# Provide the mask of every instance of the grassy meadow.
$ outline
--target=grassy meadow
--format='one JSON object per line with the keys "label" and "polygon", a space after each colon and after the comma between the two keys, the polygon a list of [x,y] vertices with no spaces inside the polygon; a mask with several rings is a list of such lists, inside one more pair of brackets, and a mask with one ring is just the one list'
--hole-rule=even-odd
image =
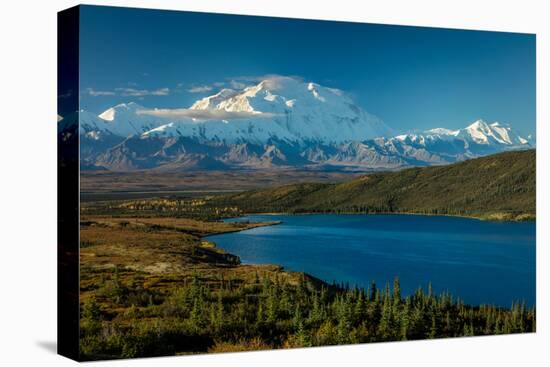
{"label": "grassy meadow", "polygon": [[[455,294],[434,294],[429,284],[410,295],[401,295],[399,279],[390,284],[373,284],[366,289],[351,288],[344,284],[328,284],[307,274],[286,271],[277,265],[242,265],[237,254],[229,254],[208,239],[208,235],[248,229],[277,223],[226,223],[219,220],[252,212],[349,212],[362,213],[395,212],[465,215],[488,219],[517,220],[534,219],[534,168],[535,152],[508,153],[469,161],[451,166],[414,169],[390,173],[375,173],[343,183],[304,183],[224,195],[166,195],[158,197],[81,202],[80,281],[80,346],[81,358],[86,360],[286,348],[419,339],[532,332],[536,330],[536,311],[520,303],[504,308],[489,305],[473,306],[465,304]],[[467,185],[460,189],[454,183]]]}

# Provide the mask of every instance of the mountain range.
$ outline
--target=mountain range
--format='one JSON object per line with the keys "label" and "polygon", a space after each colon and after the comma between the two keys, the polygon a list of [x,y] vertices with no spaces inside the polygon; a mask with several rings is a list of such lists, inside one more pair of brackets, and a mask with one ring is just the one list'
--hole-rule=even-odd
{"label": "mountain range", "polygon": [[80,141],[81,168],[120,171],[148,169],[163,170],[210,170],[295,168],[317,170],[340,170],[363,171],[396,169],[413,166],[442,165],[509,150],[534,148],[534,139],[523,137],[509,125],[496,122],[475,121],[463,129],[453,130],[438,128],[414,133],[398,134],[379,118],[363,110],[345,92],[289,77],[274,77],[239,90],[225,88],[213,95],[197,100],[190,108],[174,109],[148,109],[133,102],[116,105],[98,115],[82,110],[72,116],[57,117],[60,131],[78,122]]}

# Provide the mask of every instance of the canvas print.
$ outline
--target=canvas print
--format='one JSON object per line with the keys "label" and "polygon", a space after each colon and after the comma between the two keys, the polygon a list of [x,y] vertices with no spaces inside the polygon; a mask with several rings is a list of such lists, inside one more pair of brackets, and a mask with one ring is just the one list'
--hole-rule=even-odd
{"label": "canvas print", "polygon": [[72,341],[64,341],[76,360],[92,360],[227,352],[536,332],[535,256],[536,206],[535,34],[526,34],[91,6],[81,6],[60,14],[59,142],[60,146],[60,266],[61,334],[77,330]]}

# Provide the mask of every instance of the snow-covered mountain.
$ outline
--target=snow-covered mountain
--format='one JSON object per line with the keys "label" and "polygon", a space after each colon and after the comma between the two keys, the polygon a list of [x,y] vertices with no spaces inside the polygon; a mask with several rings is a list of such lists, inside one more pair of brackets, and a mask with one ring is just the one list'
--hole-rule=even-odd
{"label": "snow-covered mountain", "polygon": [[490,124],[479,120],[462,129],[456,130],[438,128],[419,133],[397,135],[378,118],[361,109],[342,91],[288,77],[274,77],[240,90],[224,89],[213,95],[198,100],[188,108],[171,110],[147,109],[133,102],[112,107],[98,115],[83,111],[79,112],[81,144],[81,156],[87,165],[116,170],[149,169],[236,169],[245,168],[264,169],[276,167],[298,167],[310,169],[352,169],[356,170],[391,169],[410,166],[444,164],[507,150],[533,147],[535,142],[521,136],[510,126],[494,122]]}
{"label": "snow-covered mountain", "polygon": [[463,159],[477,157],[483,155],[491,154],[507,150],[533,148],[535,144],[532,139],[523,137],[509,125],[496,122],[490,124],[482,120],[478,120],[462,129],[452,130],[441,128],[431,129],[419,134],[411,134],[399,135],[393,138],[387,139],[389,143],[395,144],[397,140],[408,147],[422,148],[442,156],[450,156],[454,158],[457,154],[461,154]]}
{"label": "snow-covered mountain", "polygon": [[503,124],[496,122],[489,124],[482,120],[478,120],[463,129],[457,130],[450,130],[442,128],[438,128],[426,131],[428,134],[432,134],[440,136],[448,136],[452,138],[461,138],[467,141],[483,145],[487,145],[498,144],[511,146],[527,144],[529,142],[528,139],[523,138],[508,125]]}
{"label": "snow-covered mountain", "polygon": [[161,125],[167,123],[162,119],[138,113],[138,112],[146,109],[135,102],[130,102],[117,105],[110,108],[98,115],[93,114],[84,110],[80,111],[80,130],[81,134],[88,134],[91,136],[97,134],[112,134],[124,138],[134,135],[140,135],[149,131]]}
{"label": "snow-covered mountain", "polygon": [[[358,143],[363,149],[369,149],[376,158],[385,157],[399,158],[402,165],[428,165],[447,164],[463,160],[510,150],[535,148],[535,142],[530,139],[523,138],[510,126],[495,122],[490,124],[482,120],[478,120],[462,129],[454,130],[443,128],[436,128],[419,133],[405,134],[387,138],[380,138]],[[359,153],[351,156],[346,156],[346,160],[351,162],[360,157]],[[369,163],[363,160],[359,163]]]}
{"label": "snow-covered mountain", "polygon": [[368,113],[355,104],[352,99],[339,90],[301,81],[291,77],[278,77],[268,79],[239,91],[230,89],[223,89],[217,93],[197,101],[188,109],[169,111],[162,110],[142,111],[141,116],[161,116],[172,120],[147,133],[165,136],[186,136],[221,141],[231,144],[246,142],[261,144],[273,139],[295,143],[301,143],[313,141],[329,144],[358,139],[363,140],[392,134],[392,130],[378,118]]}

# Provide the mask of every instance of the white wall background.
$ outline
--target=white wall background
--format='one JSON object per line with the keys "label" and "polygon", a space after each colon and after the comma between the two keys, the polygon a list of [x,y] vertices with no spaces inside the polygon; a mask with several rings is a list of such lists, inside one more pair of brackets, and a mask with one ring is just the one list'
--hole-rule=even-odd
{"label": "white wall background", "polygon": [[[56,326],[56,11],[78,4],[74,1],[55,0],[41,1],[6,0],[1,3],[0,20],[0,325],[0,366],[69,365],[75,363],[55,354]],[[153,364],[160,366],[202,366],[223,365],[231,366],[320,365],[325,366],[361,365],[490,366],[537,366],[549,363],[548,347],[550,339],[549,310],[550,272],[549,241],[548,190],[550,186],[548,133],[549,111],[550,36],[548,16],[543,1],[530,0],[514,1],[429,0],[399,1],[339,0],[335,1],[263,0],[127,0],[123,1],[91,1],[97,4],[322,19],[537,33],[537,88],[538,122],[537,126],[538,176],[537,306],[538,332],[534,335],[465,338],[448,340],[389,343],[270,352],[261,352],[162,358],[100,363],[106,366],[147,366]]]}

